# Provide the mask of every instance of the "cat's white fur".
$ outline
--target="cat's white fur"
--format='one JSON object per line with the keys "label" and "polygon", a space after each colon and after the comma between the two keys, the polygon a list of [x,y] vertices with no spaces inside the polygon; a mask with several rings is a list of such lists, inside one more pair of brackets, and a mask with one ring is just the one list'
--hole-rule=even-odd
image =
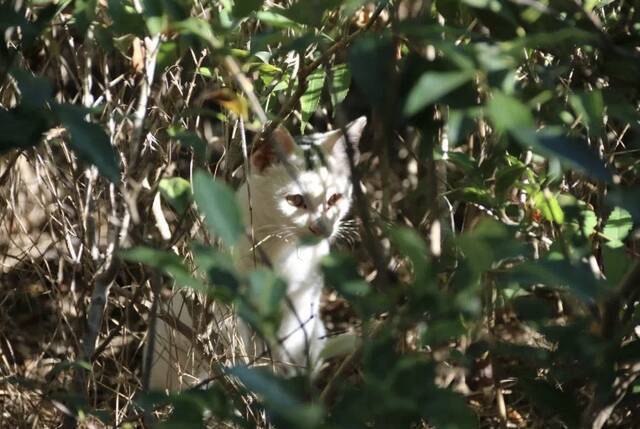
{"label": "cat's white fur", "polygon": [[[246,182],[238,191],[246,223],[253,226],[254,243],[259,243],[256,259],[266,256],[279,276],[288,283],[287,294],[290,304],[285,304],[278,336],[282,341],[271,349],[271,356],[280,366],[297,369],[316,369],[319,363],[319,355],[325,343],[325,328],[319,313],[323,281],[320,269],[320,260],[329,253],[330,242],[338,231],[341,222],[350,210],[352,198],[352,188],[344,135],[341,129],[332,132],[308,136],[307,140],[313,148],[305,149],[312,155],[305,157],[303,148],[283,140],[291,137],[287,135],[280,135],[279,147],[283,148],[284,162],[275,161],[261,171],[253,170]],[[367,119],[362,117],[345,126],[348,140],[353,146],[358,143]],[[251,250],[251,244],[247,239],[240,247],[245,267],[251,267],[254,257]],[[296,207],[287,201],[287,196],[304,195],[306,207]],[[315,245],[305,245],[300,242],[300,237],[317,235],[319,240]],[[333,195],[341,195],[332,205],[329,201]],[[247,186],[251,192],[251,201],[247,197]],[[249,215],[251,203],[252,220]]]}
{"label": "cat's white fur", "polygon": [[[267,259],[277,274],[287,282],[287,303],[283,304],[281,325],[277,334],[281,341],[270,347],[270,355],[279,369],[289,373],[305,369],[316,370],[320,363],[320,353],[325,343],[325,328],[320,316],[320,304],[323,282],[320,266],[321,259],[329,253],[330,244],[351,206],[352,188],[344,133],[340,130],[305,137],[306,146],[296,145],[286,130],[279,129],[273,142],[281,153],[256,153],[252,158],[252,170],[244,184],[238,189],[237,196],[243,210],[245,224],[252,230],[253,242],[248,239],[242,240],[235,251],[239,254],[239,268],[246,272]],[[191,342],[160,321],[157,334],[158,340],[151,376],[151,387],[156,389],[185,387],[206,376],[206,364],[187,357]],[[244,324],[239,323],[239,331],[243,344],[242,349],[250,359],[264,353],[265,347]],[[366,117],[361,117],[345,126],[348,141],[355,147],[366,124]],[[193,326],[189,312],[184,309],[182,297],[176,293],[171,304],[183,323]],[[295,195],[304,196],[304,206],[296,207],[287,198]],[[312,235],[318,236],[315,244],[302,244],[300,238]],[[195,375],[199,378],[186,378],[179,375],[176,366]],[[333,203],[329,202],[333,195],[340,195]]]}

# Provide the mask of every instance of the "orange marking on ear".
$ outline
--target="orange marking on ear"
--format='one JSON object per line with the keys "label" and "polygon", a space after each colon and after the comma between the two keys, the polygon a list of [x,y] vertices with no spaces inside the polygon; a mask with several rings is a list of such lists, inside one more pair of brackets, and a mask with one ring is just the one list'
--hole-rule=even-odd
{"label": "orange marking on ear", "polygon": [[295,147],[295,141],[288,131],[284,127],[279,127],[275,130],[274,130],[268,141],[263,141],[253,153],[251,159],[253,166],[260,172],[262,172],[279,161],[277,150],[281,151],[281,155],[286,157],[294,151]]}

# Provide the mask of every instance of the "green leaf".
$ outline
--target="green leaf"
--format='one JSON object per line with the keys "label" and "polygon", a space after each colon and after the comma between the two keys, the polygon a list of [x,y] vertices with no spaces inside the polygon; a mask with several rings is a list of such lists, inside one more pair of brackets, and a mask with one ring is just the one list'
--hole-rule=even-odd
{"label": "green leaf", "polygon": [[627,254],[626,250],[623,246],[613,247],[608,244],[602,247],[602,258],[604,273],[608,281],[613,285],[620,284],[625,275],[631,267],[633,261],[631,259]]}
{"label": "green leaf", "polygon": [[457,190],[453,191],[453,195],[458,199],[483,205],[488,208],[494,207],[495,203],[495,199],[492,194],[491,190],[486,187],[472,186],[468,186]]}
{"label": "green leaf", "polygon": [[281,319],[284,298],[286,294],[287,285],[271,271],[262,269],[250,273],[249,278],[249,288],[241,301],[238,305],[238,311],[241,317],[249,323],[269,341],[274,341],[278,340],[277,333]]}
{"label": "green leaf", "polygon": [[529,399],[538,407],[551,415],[558,414],[568,427],[578,427],[581,413],[575,398],[571,393],[560,390],[543,380],[532,380],[524,378],[520,382]]}
{"label": "green leaf", "polygon": [[182,34],[190,34],[198,37],[208,44],[211,48],[218,49],[223,47],[222,41],[215,35],[211,25],[208,21],[199,18],[191,17],[184,20],[174,23],[173,26],[176,30]]}
{"label": "green leaf", "polygon": [[474,132],[476,124],[473,115],[474,111],[472,109],[466,110],[462,110],[450,108],[447,120],[447,133],[450,145],[454,146],[462,142],[466,136]]}
{"label": "green leaf", "polygon": [[419,112],[427,106],[436,102],[449,93],[466,83],[473,78],[474,74],[472,71],[461,71],[439,72],[426,72],[420,77],[411,90],[404,106],[403,113],[409,117]]}
{"label": "green leaf", "polygon": [[604,112],[604,104],[602,92],[599,90],[594,90],[590,91],[583,91],[571,95],[569,99],[571,105],[576,113],[581,116],[582,120],[590,130],[593,136],[598,136],[602,133]]}
{"label": "green leaf", "polygon": [[435,320],[429,323],[423,333],[421,341],[425,345],[436,346],[440,346],[444,343],[456,338],[463,334],[466,330],[464,326],[459,319],[452,319],[446,320]]}
{"label": "green leaf", "polygon": [[47,102],[53,97],[53,86],[47,78],[35,76],[28,72],[21,69],[15,69],[11,71],[11,73],[17,81],[21,96],[20,99],[21,105],[34,109],[44,107]]}
{"label": "green leaf", "polygon": [[394,46],[389,38],[380,39],[378,36],[366,35],[357,40],[350,49],[348,62],[354,81],[363,94],[367,97],[372,104],[382,106],[388,98],[388,87],[387,83],[391,81],[392,72],[391,67],[393,63],[389,60],[393,54]]}
{"label": "green leaf", "polygon": [[439,429],[477,429],[479,426],[477,422],[476,417],[467,404],[464,397],[460,394],[446,389],[435,389],[429,399],[424,402],[424,412],[429,422]]}
{"label": "green leaf", "polygon": [[332,253],[323,258],[321,262],[321,267],[325,280],[327,286],[334,288],[343,296],[347,299],[356,311],[365,318],[374,313],[388,307],[388,303],[383,295],[374,293],[372,289],[369,285],[358,273],[356,260],[350,255],[341,253]]}
{"label": "green leaf", "polygon": [[88,112],[87,110],[79,107],[67,104],[54,105],[54,112],[71,135],[70,146],[81,159],[96,166],[101,174],[113,182],[118,182],[120,174],[117,156],[115,150],[112,146],[109,138],[104,131],[101,126],[86,121],[85,116]]}
{"label": "green leaf", "polygon": [[329,337],[325,345],[320,354],[320,359],[328,359],[340,356],[345,356],[355,351],[361,341],[357,335],[350,333],[345,333],[338,335]]}
{"label": "green leaf", "polygon": [[178,126],[172,125],[167,130],[168,135],[173,138],[177,140],[182,144],[184,144],[192,148],[195,155],[198,160],[202,161],[206,160],[207,143],[203,140],[196,134],[192,132],[186,130]]}
{"label": "green leaf", "polygon": [[524,245],[513,238],[511,230],[503,224],[491,219],[487,219],[480,222],[474,230],[456,238],[466,258],[475,272],[480,273],[488,269],[495,263],[503,259],[522,255],[524,251]]}
{"label": "green leaf", "polygon": [[607,194],[606,199],[608,205],[613,208],[617,207],[621,207],[627,210],[632,216],[637,223],[640,223],[640,190],[639,186],[634,188],[614,188]]}
{"label": "green leaf", "polygon": [[393,244],[401,253],[409,258],[412,264],[415,275],[415,284],[426,284],[429,272],[429,262],[427,258],[428,253],[427,246],[422,237],[413,229],[402,227],[394,227],[389,234]]}
{"label": "green leaf", "polygon": [[211,292],[210,288],[202,283],[194,277],[192,275],[183,262],[182,258],[170,251],[159,250],[144,246],[139,246],[128,249],[119,252],[120,257],[128,261],[142,263],[151,267],[155,268],[172,277],[178,286],[190,288],[200,292],[209,293]]}
{"label": "green leaf", "polygon": [[558,201],[566,216],[566,225],[571,227],[576,232],[580,231],[585,237],[589,237],[593,234],[598,223],[597,216],[587,203],[581,201],[569,194],[562,194],[558,196]]}
{"label": "green leaf", "polygon": [[531,285],[532,284],[543,284],[551,288],[558,289],[568,289],[578,297],[588,302],[588,301],[600,296],[606,291],[606,283],[596,278],[588,265],[583,263],[572,264],[564,260],[545,259],[537,261],[528,261],[518,265],[509,271],[508,278],[521,284]]}
{"label": "green leaf", "polygon": [[165,71],[169,67],[173,66],[180,58],[181,55],[179,43],[172,41],[162,41],[158,49],[157,60],[157,66],[159,70]]}
{"label": "green leaf", "polygon": [[193,182],[194,197],[200,211],[206,218],[206,223],[211,233],[221,238],[227,246],[234,246],[244,232],[243,217],[233,192],[229,189],[227,185],[213,179],[211,175],[201,170],[197,170],[194,175]]}
{"label": "green leaf", "polygon": [[74,13],[75,23],[80,33],[84,34],[88,29],[91,23],[95,16],[95,12],[97,3],[97,0],[76,0],[75,2]]}
{"label": "green leaf", "polygon": [[321,25],[324,16],[326,12],[338,6],[343,0],[306,0],[296,2],[281,12],[284,15],[296,22],[306,25],[317,27]]}
{"label": "green leaf", "polygon": [[307,89],[300,99],[301,109],[301,134],[304,130],[310,117],[316,111],[321,97],[326,75],[324,69],[319,68],[310,74],[307,79]]}
{"label": "green leaf", "polygon": [[520,144],[526,147],[530,147],[536,152],[545,156],[558,158],[562,163],[595,179],[608,183],[612,183],[613,177],[611,172],[597,153],[588,146],[585,141],[565,136],[560,129],[554,128],[543,129],[537,132],[530,128],[511,129],[510,132]]}
{"label": "green leaf", "polygon": [[49,381],[62,372],[71,369],[82,369],[91,372],[93,368],[90,362],[85,361],[81,360],[73,361],[65,360],[56,364],[49,372],[46,377]]}
{"label": "green leaf", "polygon": [[39,144],[42,138],[42,134],[48,130],[52,125],[45,114],[39,115],[17,108],[15,108],[7,111],[0,109],[0,154],[14,148],[20,148],[24,149]]}
{"label": "green leaf", "polygon": [[[205,390],[197,389],[172,392],[168,398],[163,395],[157,399],[152,392],[141,395],[141,401],[149,410],[159,405],[163,405],[168,401],[173,409],[168,419],[154,423],[154,429],[188,429],[203,428],[203,419],[210,419],[212,415],[221,421],[241,420],[233,415],[233,404],[227,392],[220,385],[214,384]],[[245,427],[241,423],[237,426]]]}
{"label": "green leaf", "polygon": [[257,10],[261,8],[265,0],[235,0],[233,8],[233,15],[238,18],[242,18]]}
{"label": "green leaf", "polygon": [[269,412],[278,416],[286,420],[291,425],[286,427],[303,427],[308,429],[312,429],[320,426],[324,415],[322,407],[317,404],[305,404],[292,393],[286,384],[286,380],[277,378],[271,371],[260,368],[250,368],[239,366],[226,370],[229,374],[237,378],[246,386],[248,390],[258,395]]}
{"label": "green leaf", "polygon": [[546,220],[562,225],[564,222],[564,213],[556,197],[547,190],[536,193],[534,197],[534,201],[535,207],[541,211]]}
{"label": "green leaf", "polygon": [[146,28],[144,19],[142,15],[136,12],[132,5],[128,5],[127,3],[120,0],[108,0],[108,13],[112,21],[112,25],[109,29],[114,33],[123,35],[126,34],[132,34],[138,37],[144,37]]}
{"label": "green leaf", "polygon": [[215,298],[227,303],[231,303],[234,298],[237,297],[240,284],[231,255],[214,248],[197,243],[193,243],[191,247],[195,263],[199,272],[204,274],[209,278],[209,283],[214,285]]}
{"label": "green leaf", "polygon": [[533,116],[527,106],[515,98],[496,91],[488,103],[488,113],[497,131],[502,132],[512,130],[517,130],[523,128],[533,128],[534,124]]}
{"label": "green leaf", "polygon": [[161,179],[158,186],[162,196],[178,213],[182,214],[186,211],[190,204],[191,196],[191,187],[190,182],[180,177],[172,177],[170,178],[165,178]]}
{"label": "green leaf", "polygon": [[608,240],[606,246],[612,248],[623,247],[623,241],[629,234],[633,227],[633,221],[630,213],[626,210],[617,206],[611,213],[604,227],[602,234]]}
{"label": "green leaf", "polygon": [[518,163],[500,168],[496,173],[495,191],[497,196],[501,196],[507,193],[522,176],[527,169],[525,165]]}
{"label": "green leaf", "polygon": [[299,24],[281,14],[270,11],[258,11],[255,16],[261,21],[275,28],[288,29],[299,29],[301,28]]}
{"label": "green leaf", "polygon": [[332,67],[332,81],[329,88],[331,97],[331,103],[334,108],[344,100],[348,93],[351,81],[351,72],[346,64],[342,64]]}

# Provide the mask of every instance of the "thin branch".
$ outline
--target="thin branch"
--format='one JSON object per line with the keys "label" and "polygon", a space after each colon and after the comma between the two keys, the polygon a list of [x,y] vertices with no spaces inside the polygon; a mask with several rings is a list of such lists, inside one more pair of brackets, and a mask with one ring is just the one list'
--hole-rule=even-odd
{"label": "thin branch", "polygon": [[145,38],[146,53],[145,58],[145,73],[141,82],[140,89],[140,93],[137,106],[134,114],[133,129],[130,148],[130,160],[131,171],[134,171],[139,157],[139,148],[144,128],[143,128],[152,83],[155,75],[156,61],[159,50],[162,35],[158,34],[152,38]]}

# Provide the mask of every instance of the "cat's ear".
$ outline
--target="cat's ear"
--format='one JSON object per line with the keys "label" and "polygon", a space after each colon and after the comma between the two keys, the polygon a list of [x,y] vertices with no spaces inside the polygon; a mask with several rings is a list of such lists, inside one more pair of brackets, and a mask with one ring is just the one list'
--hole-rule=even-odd
{"label": "cat's ear", "polygon": [[343,129],[339,129],[328,133],[327,137],[322,144],[323,148],[326,152],[335,156],[342,157],[346,155],[346,147],[347,141],[350,144],[354,151],[355,162],[357,162],[359,155],[358,144],[362,136],[365,127],[367,123],[367,119],[364,115],[347,124]]}
{"label": "cat's ear", "polygon": [[276,130],[274,130],[268,140],[263,142],[252,154],[251,157],[252,166],[260,173],[267,169],[269,167],[279,162],[280,157],[286,157],[294,151],[295,147],[295,141],[289,132],[283,127],[279,126]]}

